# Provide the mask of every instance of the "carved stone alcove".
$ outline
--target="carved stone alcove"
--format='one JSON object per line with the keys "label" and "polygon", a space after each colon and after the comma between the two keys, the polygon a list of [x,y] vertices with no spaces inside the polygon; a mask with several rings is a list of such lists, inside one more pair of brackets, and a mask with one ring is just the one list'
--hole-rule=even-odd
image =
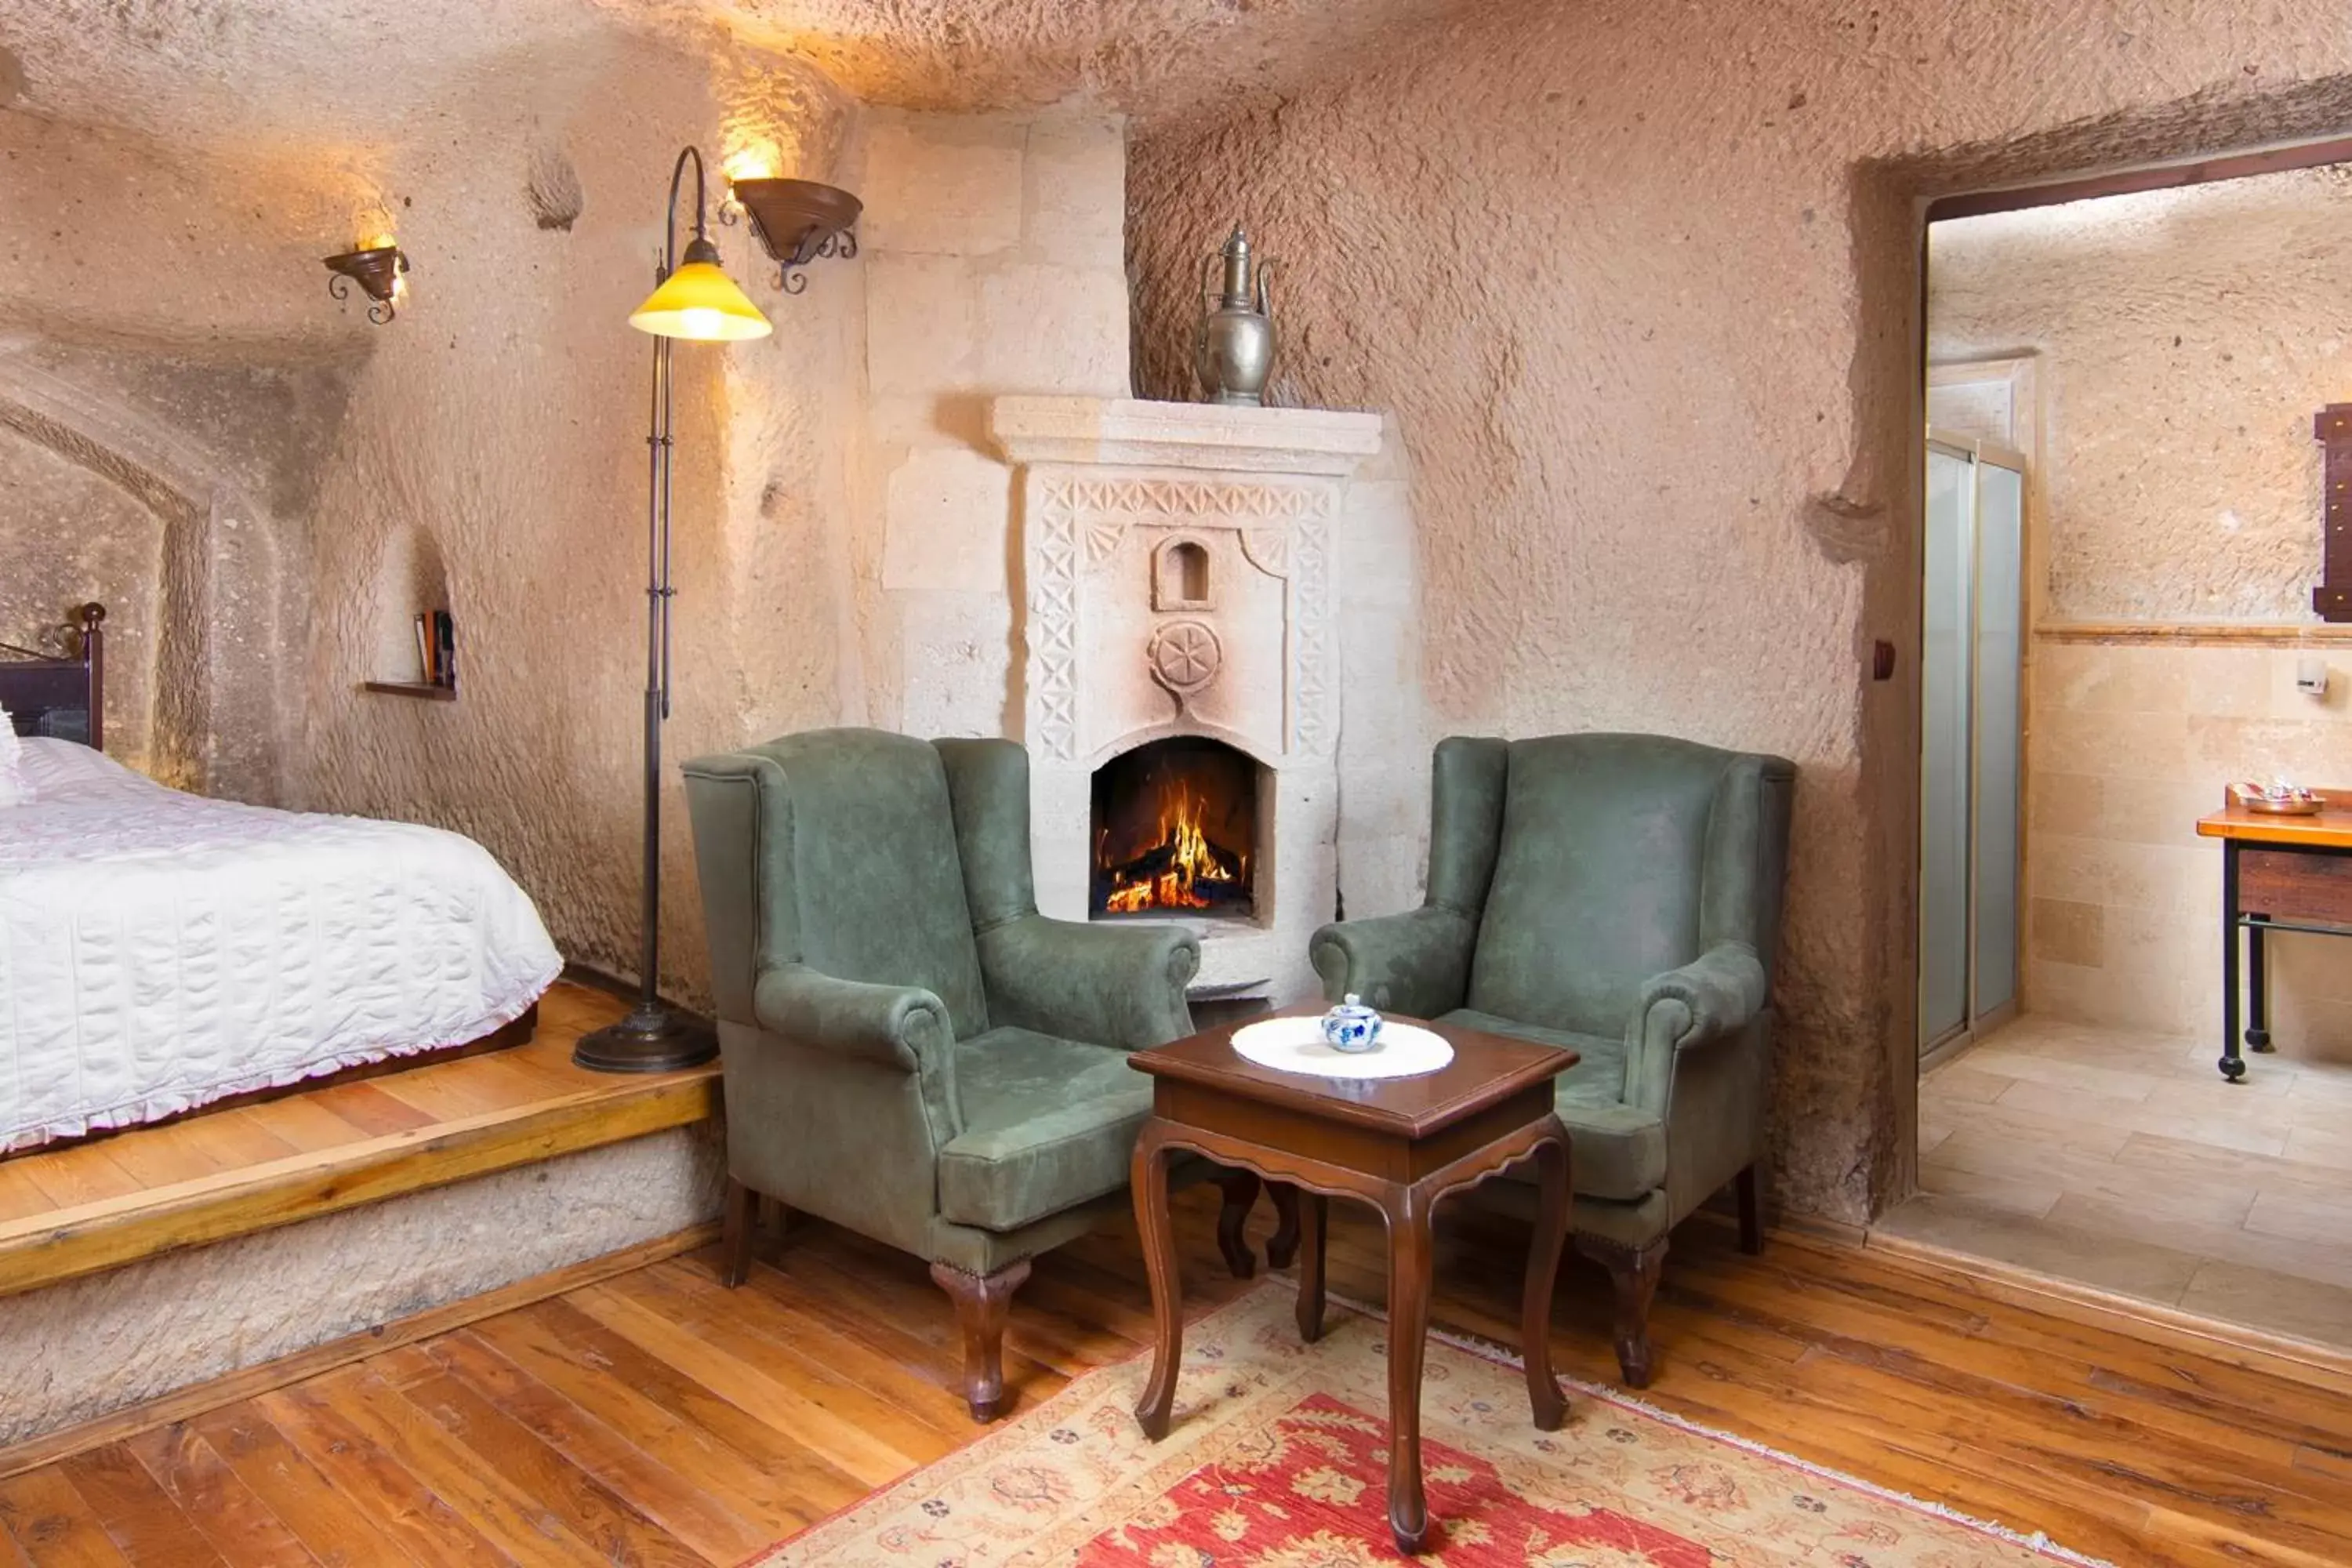
{"label": "carved stone alcove", "polygon": [[1332,913],[1339,679],[1334,610],[1334,533],[1353,468],[1380,448],[1378,415],[1073,398],[1002,397],[992,406],[992,433],[1008,458],[1021,466],[1024,734],[1032,763],[1033,834],[1039,908],[1061,918],[1086,919],[1092,850],[1086,837],[1091,774],[1105,761],[1160,737],[1193,734],[1221,741],[1255,758],[1268,775],[1258,840],[1271,851],[1258,871],[1250,921],[1218,922],[1204,947],[1202,983],[1270,980],[1279,994],[1307,987],[1306,937]]}

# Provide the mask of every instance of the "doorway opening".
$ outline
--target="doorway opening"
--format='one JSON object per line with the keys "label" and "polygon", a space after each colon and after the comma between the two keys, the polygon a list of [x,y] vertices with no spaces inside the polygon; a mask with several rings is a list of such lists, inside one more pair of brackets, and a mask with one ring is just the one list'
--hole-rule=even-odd
{"label": "doorway opening", "polygon": [[[2326,447],[2313,437],[2320,410],[2352,399],[2336,262],[2352,242],[2352,149],[2338,142],[2299,163],[2275,155],[2217,179],[2229,161],[1937,203],[1929,212],[1921,486],[1917,1194],[1879,1219],[1881,1231],[2079,1288],[2346,1352],[2352,1341],[2352,945],[2304,909],[2289,918],[2224,894],[2223,852],[2210,823],[2240,781],[2352,791],[2352,630],[2324,624],[2314,594],[2326,569]],[[2226,1029],[2244,1080],[2216,1069]],[[2352,851],[2326,869],[2352,884]]]}

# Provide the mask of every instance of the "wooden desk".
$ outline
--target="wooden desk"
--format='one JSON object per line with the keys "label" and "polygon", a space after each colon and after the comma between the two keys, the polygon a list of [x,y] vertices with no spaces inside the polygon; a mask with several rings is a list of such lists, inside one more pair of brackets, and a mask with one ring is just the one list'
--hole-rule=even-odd
{"label": "wooden desk", "polygon": [[[2247,1021],[2242,1042],[2255,1053],[2273,1049],[2268,1027],[2264,939],[2273,930],[2352,937],[2352,791],[2319,791],[2326,809],[2311,816],[2279,816],[2256,812],[2225,801],[2225,809],[2199,820],[2198,834],[2223,841],[2222,922],[2223,926],[2224,1045],[2218,1068],[2230,1082],[2242,1081],[2247,1069],[2240,1052],[2242,999]],[[2241,994],[2241,932],[2244,938],[2244,992]]]}
{"label": "wooden desk", "polygon": [[1444,1068],[1406,1079],[1343,1081],[1263,1068],[1241,1057],[1230,1044],[1235,1026],[1215,1028],[1131,1056],[1132,1066],[1154,1077],[1154,1114],[1140,1129],[1131,1182],[1155,1310],[1155,1361],[1136,1416],[1154,1441],[1168,1431],[1181,1348],[1181,1280],[1167,1199],[1170,1156],[1189,1149],[1275,1184],[1277,1205],[1304,1190],[1297,1328],[1308,1342],[1321,1335],[1327,1196],[1353,1196],[1381,1210],[1389,1234],[1389,1519],[1401,1552],[1419,1552],[1428,1528],[1418,1440],[1420,1386],[1433,1280],[1432,1211],[1439,1200],[1528,1160],[1536,1163],[1541,1194],[1523,1291],[1521,1351],[1536,1426],[1553,1431],[1565,1416],[1565,1402],[1550,1368],[1549,1333],[1553,1285],[1563,1245],[1570,1201],[1568,1133],[1554,1111],[1554,1079],[1579,1060],[1574,1052],[1507,1037],[1429,1022],[1456,1052]]}

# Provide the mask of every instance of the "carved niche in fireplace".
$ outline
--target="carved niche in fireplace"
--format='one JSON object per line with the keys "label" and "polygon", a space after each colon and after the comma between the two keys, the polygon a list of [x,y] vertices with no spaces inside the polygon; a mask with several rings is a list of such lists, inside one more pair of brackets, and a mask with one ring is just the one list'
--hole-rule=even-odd
{"label": "carved niche in fireplace", "polygon": [[1259,851],[1259,763],[1235,747],[1206,736],[1178,736],[1151,741],[1110,759],[1092,773],[1089,915],[1093,920],[1132,916],[1253,918]]}

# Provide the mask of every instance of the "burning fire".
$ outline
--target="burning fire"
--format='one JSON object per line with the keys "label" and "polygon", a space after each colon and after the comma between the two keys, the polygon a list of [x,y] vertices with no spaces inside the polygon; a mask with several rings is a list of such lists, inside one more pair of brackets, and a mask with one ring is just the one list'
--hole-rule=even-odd
{"label": "burning fire", "polygon": [[[1230,885],[1240,880],[1246,868],[1245,857],[1222,856],[1213,848],[1202,827],[1207,804],[1186,785],[1180,785],[1161,805],[1159,841],[1128,864],[1155,863],[1157,870],[1141,876],[1114,868],[1114,885],[1105,901],[1108,913],[1138,913],[1155,910],[1211,909],[1218,901],[1199,889],[1201,884]],[[1097,863],[1108,863],[1108,829],[1097,844]]]}

